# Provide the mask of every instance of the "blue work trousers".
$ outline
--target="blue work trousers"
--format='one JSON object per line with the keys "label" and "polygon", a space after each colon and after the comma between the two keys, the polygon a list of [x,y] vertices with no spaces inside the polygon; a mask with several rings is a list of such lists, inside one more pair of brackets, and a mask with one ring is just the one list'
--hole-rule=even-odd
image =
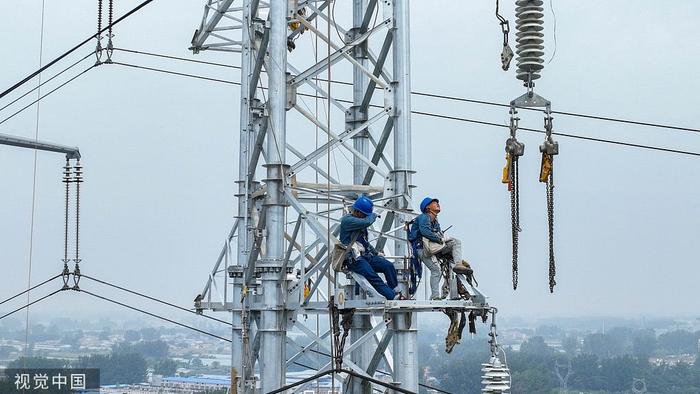
{"label": "blue work trousers", "polygon": [[[388,300],[393,300],[396,295],[394,290],[398,285],[398,280],[396,270],[393,264],[383,257],[366,254],[355,259],[350,263],[348,268],[354,272],[365,277],[374,288],[383,296]],[[379,277],[378,273],[383,273],[386,279],[386,283]]]}

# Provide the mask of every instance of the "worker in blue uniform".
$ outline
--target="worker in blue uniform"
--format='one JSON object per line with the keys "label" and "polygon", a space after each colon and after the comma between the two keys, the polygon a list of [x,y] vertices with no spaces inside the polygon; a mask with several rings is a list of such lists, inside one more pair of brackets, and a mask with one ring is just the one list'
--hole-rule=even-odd
{"label": "worker in blue uniform", "polygon": [[[447,255],[448,259],[452,261],[452,271],[458,274],[471,275],[471,268],[467,262],[462,259],[462,245],[460,240],[446,235],[441,229],[437,217],[441,210],[438,198],[427,197],[422,200],[420,207],[421,213],[413,222],[408,235],[416,256],[420,258],[431,272],[430,280],[431,300],[443,299],[439,291],[441,274],[441,269],[436,257]],[[450,280],[450,298],[459,298],[455,280]]]}
{"label": "worker in blue uniform", "polygon": [[[373,203],[371,199],[362,195],[353,203],[351,212],[341,218],[339,239],[344,245],[348,245],[357,233],[355,244],[351,245],[352,249],[345,260],[348,269],[366,278],[377,291],[388,300],[392,300],[398,296],[402,298],[401,292],[399,287],[396,269],[392,263],[380,255],[368,241],[368,233],[367,228],[376,221],[377,216],[373,211]],[[385,283],[377,273],[382,273],[386,279]]]}

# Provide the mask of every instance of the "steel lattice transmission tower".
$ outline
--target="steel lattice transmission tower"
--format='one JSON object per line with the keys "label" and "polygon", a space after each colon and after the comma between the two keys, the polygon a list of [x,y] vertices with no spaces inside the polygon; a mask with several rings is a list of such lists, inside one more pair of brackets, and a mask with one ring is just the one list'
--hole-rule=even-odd
{"label": "steel lattice transmission tower", "polygon": [[[338,13],[338,20],[352,19],[349,26],[336,23],[331,0],[301,1],[207,0],[202,21],[193,38],[191,48],[195,53],[206,50],[238,52],[241,62],[240,145],[238,184],[238,215],[203,290],[195,301],[197,308],[232,312],[232,377],[239,391],[266,393],[285,384],[286,369],[302,360],[321,371],[331,369],[330,358],[318,355],[331,353],[328,300],[333,295],[340,310],[354,309],[352,326],[343,356],[343,366],[365,376],[373,376],[379,367],[390,373],[392,382],[405,389],[418,392],[417,312],[438,310],[447,306],[483,311],[489,308],[483,295],[476,290],[471,301],[387,301],[375,292],[362,276],[332,272],[327,257],[327,249],[335,243],[342,209],[360,194],[370,195],[383,216],[378,226],[370,231],[378,250],[382,250],[394,261],[401,281],[406,282],[407,252],[403,223],[411,217],[412,185],[410,95],[409,0],[352,0],[352,18]],[[341,374],[337,377],[354,393],[369,393],[372,388],[367,382]],[[345,155],[352,164],[331,171],[330,156]],[[307,326],[306,315],[314,316],[319,332]],[[351,86],[333,83],[329,89],[329,79],[351,82]],[[317,131],[323,137],[315,144]]]}

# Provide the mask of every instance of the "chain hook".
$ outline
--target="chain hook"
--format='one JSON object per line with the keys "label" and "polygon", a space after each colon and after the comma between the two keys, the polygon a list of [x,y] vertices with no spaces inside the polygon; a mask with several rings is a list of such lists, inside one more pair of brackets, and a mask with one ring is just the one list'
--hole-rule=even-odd
{"label": "chain hook", "polygon": [[499,22],[503,36],[503,48],[500,56],[503,70],[507,71],[514,56],[514,53],[508,42],[509,40],[509,31],[510,33],[509,21],[504,18],[499,12],[499,0],[496,0],[496,16]]}

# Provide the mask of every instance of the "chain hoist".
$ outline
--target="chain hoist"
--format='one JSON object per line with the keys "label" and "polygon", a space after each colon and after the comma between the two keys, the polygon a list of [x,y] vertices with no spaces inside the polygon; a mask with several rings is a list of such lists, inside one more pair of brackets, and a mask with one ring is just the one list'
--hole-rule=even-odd
{"label": "chain hoist", "polygon": [[513,290],[517,289],[518,281],[518,252],[519,232],[521,231],[519,219],[519,186],[518,167],[519,157],[523,155],[525,147],[523,143],[518,141],[516,134],[518,127],[519,118],[517,116],[517,111],[515,107],[511,105],[510,112],[510,120],[509,125],[510,135],[506,142],[505,148],[506,154],[506,164],[503,170],[502,182],[507,184],[510,195],[511,217],[512,253],[512,278]]}
{"label": "chain hoist", "polygon": [[[340,310],[335,303],[335,297],[331,296],[328,304],[331,323],[331,331],[334,339],[333,344],[333,350],[332,355],[334,364],[333,369],[338,370],[342,369],[343,356],[343,352],[346,340],[351,328],[355,310],[353,308]],[[342,337],[341,334],[341,326],[343,330]],[[342,315],[342,322],[340,319],[340,315]]]}
{"label": "chain hoist", "polygon": [[[552,127],[551,102],[534,92],[535,81],[541,77],[540,73],[544,67],[544,9],[542,0],[516,0],[516,42],[517,64],[516,79],[522,81],[526,89],[525,93],[510,102],[510,136],[506,142],[506,165],[503,171],[502,183],[507,183],[510,193],[512,232],[512,270],[513,290],[517,289],[518,281],[518,240],[521,229],[519,221],[519,198],[518,159],[524,152],[524,145],[516,140],[518,125],[517,108],[532,108],[543,109],[545,114],[545,141],[540,147],[542,158],[540,173],[540,181],[546,184],[549,248],[549,285],[551,293],[556,283],[555,279],[556,271],[554,255],[553,227],[554,223],[553,178],[553,158],[558,152],[558,143],[552,139]],[[496,13],[505,35],[508,26],[503,27],[505,20],[499,13],[497,0]],[[504,46],[508,38],[504,36]]]}
{"label": "chain hoist", "polygon": [[545,139],[543,143],[539,148],[542,156],[539,181],[546,184],[547,215],[548,221],[548,236],[549,258],[549,285],[550,291],[552,294],[556,283],[555,277],[556,273],[556,268],[554,254],[554,240],[553,236],[554,226],[554,198],[553,193],[554,189],[553,166],[554,156],[559,153],[558,142],[554,141],[552,137],[552,131],[553,129],[551,111],[549,105],[545,111],[544,125],[546,133]]}
{"label": "chain hoist", "polygon": [[503,48],[500,56],[503,70],[507,71],[514,56],[514,53],[509,44],[509,36],[510,28],[509,21],[504,18],[499,12],[499,0],[496,0],[496,9],[495,14],[499,22],[503,36]]}

